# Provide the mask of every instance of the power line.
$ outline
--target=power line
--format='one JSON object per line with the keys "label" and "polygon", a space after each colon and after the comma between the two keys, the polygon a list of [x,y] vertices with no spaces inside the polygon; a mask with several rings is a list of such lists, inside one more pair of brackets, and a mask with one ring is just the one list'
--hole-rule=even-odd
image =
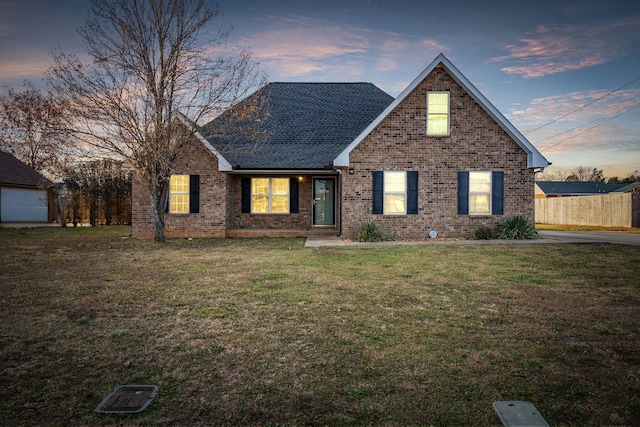
{"label": "power line", "polygon": [[608,96],[609,96],[640,80],[640,76],[632,81],[594,100],[565,114],[550,121],[536,128],[531,130],[524,133],[524,135],[527,135],[545,127],[572,114],[585,108]]}
{"label": "power line", "polygon": [[598,123],[593,126],[587,128],[580,132],[552,145],[544,148],[547,150],[578,136],[609,121],[610,121],[621,115],[631,111],[635,109],[640,108],[640,102],[624,110],[610,115],[593,120],[582,125],[559,133],[548,137],[536,142],[536,144],[576,130],[582,128],[586,125],[594,123]]}

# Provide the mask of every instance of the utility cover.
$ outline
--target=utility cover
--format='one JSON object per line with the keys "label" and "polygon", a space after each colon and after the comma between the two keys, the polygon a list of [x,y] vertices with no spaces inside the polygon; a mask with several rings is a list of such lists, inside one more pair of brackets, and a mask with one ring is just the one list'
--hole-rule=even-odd
{"label": "utility cover", "polygon": [[523,401],[503,401],[499,402],[495,402],[493,406],[499,417],[505,427],[549,427],[549,425],[543,418],[531,403]]}
{"label": "utility cover", "polygon": [[141,412],[147,408],[155,396],[158,390],[158,386],[148,385],[123,385],[115,388],[96,408],[94,412],[107,414],[126,413],[136,413]]}

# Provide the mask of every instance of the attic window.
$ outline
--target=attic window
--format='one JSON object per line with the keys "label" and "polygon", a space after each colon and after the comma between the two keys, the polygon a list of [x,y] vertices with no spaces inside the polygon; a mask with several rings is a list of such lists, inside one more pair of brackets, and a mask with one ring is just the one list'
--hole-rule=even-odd
{"label": "attic window", "polygon": [[449,92],[427,92],[427,136],[445,136],[449,135]]}

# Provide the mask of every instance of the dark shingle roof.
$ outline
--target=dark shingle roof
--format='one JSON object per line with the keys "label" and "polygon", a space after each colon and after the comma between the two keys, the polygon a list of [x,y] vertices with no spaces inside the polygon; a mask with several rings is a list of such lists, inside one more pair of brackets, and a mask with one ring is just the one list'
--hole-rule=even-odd
{"label": "dark shingle roof", "polygon": [[19,160],[11,154],[3,152],[0,152],[0,184],[7,184],[34,187],[51,184],[51,182],[39,173]]}
{"label": "dark shingle roof", "polygon": [[[237,169],[330,169],[334,159],[393,101],[392,97],[370,83],[270,83],[263,89],[268,101],[269,117],[266,121],[265,128],[270,130],[267,138],[258,151],[252,152],[231,149],[227,149],[227,143],[214,136],[214,128],[224,119],[224,114],[203,127],[203,136]],[[240,147],[247,142],[240,140],[234,142],[234,147]]]}
{"label": "dark shingle roof", "polygon": [[537,181],[536,183],[541,190],[547,195],[578,195],[601,194],[605,194],[616,190],[624,186],[626,184],[607,184],[603,182],[599,182],[547,181]]}

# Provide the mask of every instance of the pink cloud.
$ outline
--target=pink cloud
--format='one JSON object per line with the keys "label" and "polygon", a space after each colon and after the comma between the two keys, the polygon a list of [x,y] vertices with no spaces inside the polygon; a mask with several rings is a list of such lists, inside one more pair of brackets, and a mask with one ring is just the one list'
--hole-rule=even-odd
{"label": "pink cloud", "polygon": [[41,76],[45,70],[49,67],[49,64],[46,57],[40,58],[32,58],[25,55],[15,56],[17,55],[9,55],[14,56],[13,60],[12,58],[5,57],[6,60],[0,61],[0,80],[11,79],[29,79]]}
{"label": "pink cloud", "polygon": [[[279,75],[285,74],[294,77],[300,77],[320,72],[326,73],[328,77],[336,76],[352,78],[358,78],[364,70],[373,66],[377,71],[386,72],[396,70],[401,66],[406,55],[425,52],[425,56],[445,51],[445,47],[433,40],[409,38],[392,32],[377,32],[367,28],[342,26],[302,17],[270,17],[271,30],[254,33],[238,41],[243,45],[250,46],[256,58],[267,70],[275,69]],[[367,61],[366,57],[374,58]]]}
{"label": "pink cloud", "polygon": [[[534,99],[529,105],[514,110],[507,116],[539,150],[544,154],[605,148],[612,150],[632,151],[639,152],[640,142],[637,138],[640,129],[637,118],[640,107],[640,89],[625,89],[614,93],[610,90],[602,90],[579,92]],[[560,119],[557,119],[575,110],[579,110]],[[552,121],[548,126],[539,127]]]}
{"label": "pink cloud", "polygon": [[510,62],[514,64],[500,69],[508,74],[519,75],[528,78],[542,77],[546,75],[586,68],[608,62],[622,55],[625,48],[638,42],[638,27],[640,27],[640,18],[634,17],[599,26],[585,25],[576,25],[540,26],[532,33],[523,38],[516,43],[505,46],[508,54],[503,56],[492,58],[490,62]]}

